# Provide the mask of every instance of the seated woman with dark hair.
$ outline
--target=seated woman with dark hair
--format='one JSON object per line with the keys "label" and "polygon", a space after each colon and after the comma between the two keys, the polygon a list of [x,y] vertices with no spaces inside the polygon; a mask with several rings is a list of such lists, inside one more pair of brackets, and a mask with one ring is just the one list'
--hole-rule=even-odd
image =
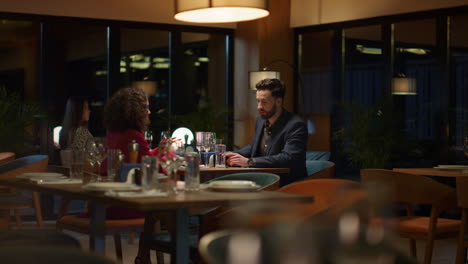
{"label": "seated woman with dark hair", "polygon": [[157,155],[158,153],[157,149],[150,150],[147,141],[145,140],[144,133],[150,123],[149,114],[150,114],[148,98],[143,90],[136,88],[122,88],[112,96],[106,105],[104,112],[104,122],[108,131],[107,136],[107,140],[109,149],[120,149],[125,155],[126,162],[129,162],[129,155],[128,146],[134,139],[139,145],[138,157],[137,162],[141,162],[141,157],[145,155]]}

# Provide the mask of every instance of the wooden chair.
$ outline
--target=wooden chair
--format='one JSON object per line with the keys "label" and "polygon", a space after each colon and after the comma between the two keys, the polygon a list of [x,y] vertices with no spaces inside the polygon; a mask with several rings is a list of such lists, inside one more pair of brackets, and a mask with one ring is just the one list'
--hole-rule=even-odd
{"label": "wooden chair", "polygon": [[341,210],[343,206],[350,206],[354,203],[363,199],[364,195],[358,182],[348,180],[336,179],[313,179],[293,183],[285,186],[276,191],[280,192],[298,194],[314,196],[314,202],[309,204],[298,205],[298,210],[300,210],[303,217],[310,217],[331,209],[338,209],[338,205]]}
{"label": "wooden chair", "polygon": [[[166,221],[162,220],[167,226],[169,232],[167,233],[157,234],[153,228],[155,223],[148,221],[145,224],[145,231],[140,237],[148,236],[148,234],[153,234],[155,235],[150,235],[148,239],[140,239],[140,250],[138,259],[144,262],[148,259],[149,255],[148,251],[151,249],[161,253],[175,254],[175,243],[172,239],[175,233],[175,227],[169,222],[173,219],[170,215],[165,217]],[[218,228],[219,228],[219,220],[222,218],[232,210],[232,208],[220,207],[214,208],[204,208],[195,210],[191,210],[190,214],[195,217],[199,218],[200,222],[196,231],[192,234],[193,242],[191,254],[193,259],[198,260],[197,245],[198,238]],[[277,175],[269,173],[255,173],[236,173],[223,176],[213,179],[214,180],[246,180],[255,182],[257,185],[261,186],[260,190],[264,190],[273,191],[279,188],[280,177]],[[163,259],[158,257],[158,263],[163,264]],[[159,214],[158,219],[163,218]]]}
{"label": "wooden chair", "polygon": [[468,248],[467,232],[468,230],[468,177],[456,177],[456,185],[458,204],[462,211],[461,220],[460,230],[458,239],[458,243],[456,259],[456,264],[461,264],[466,263],[466,248]]}
{"label": "wooden chair", "polygon": [[[9,189],[8,192],[0,193],[0,210],[5,212],[5,221],[8,226],[10,216],[9,212],[12,208],[15,214],[16,224],[19,228],[22,225],[19,213],[19,209],[31,208],[35,209],[37,224],[39,227],[43,227],[43,221],[38,192],[32,192],[32,199],[28,197],[24,197],[13,189]],[[8,162],[0,165],[0,177],[5,178],[13,178],[24,173],[33,172],[46,172],[47,170],[48,156],[44,155],[31,155]]]}
{"label": "wooden chair", "polygon": [[[112,235],[114,238],[114,243],[116,251],[116,255],[119,260],[122,260],[123,256],[122,252],[121,235],[123,233],[142,232],[145,222],[145,218],[132,218],[130,219],[109,219],[105,221],[106,235]],[[57,228],[61,230],[69,230],[84,234],[89,234],[90,224],[90,218],[83,215],[77,214],[67,214],[69,204],[72,200],[70,199],[62,198],[56,224]],[[49,171],[61,172],[67,175],[69,174],[69,168],[58,166],[49,166]]]}
{"label": "wooden chair", "polygon": [[[458,235],[460,224],[459,220],[440,218],[439,215],[445,211],[456,208],[456,194],[455,189],[426,177],[418,175],[413,175],[396,172],[389,170],[367,169],[361,171],[361,179],[363,183],[367,183],[375,181],[381,182],[395,190],[394,193],[394,202],[406,205],[406,209],[407,215],[395,217],[396,224],[395,228],[402,238],[410,238],[410,251],[412,256],[416,259],[416,240],[427,240],[424,258],[424,264],[431,264],[432,255],[434,244],[434,240],[455,237]],[[415,216],[413,207],[417,204],[425,204],[431,206],[430,216]]]}
{"label": "wooden chair", "polygon": [[15,153],[11,152],[1,152],[0,155],[0,165],[13,160],[15,159]]}

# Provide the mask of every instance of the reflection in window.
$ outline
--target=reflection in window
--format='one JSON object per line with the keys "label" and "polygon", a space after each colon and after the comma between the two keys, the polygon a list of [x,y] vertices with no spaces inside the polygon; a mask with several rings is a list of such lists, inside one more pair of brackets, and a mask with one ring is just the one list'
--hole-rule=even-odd
{"label": "reflection in window", "polygon": [[[151,121],[150,129],[154,135],[160,135],[162,131],[168,130],[169,126],[168,108],[169,96],[169,71],[170,67],[169,50],[169,32],[149,29],[121,28],[121,35],[120,79],[121,82],[120,87],[126,87],[130,86],[142,88],[148,95],[151,113],[150,117]],[[159,140],[158,136],[155,140]]]}

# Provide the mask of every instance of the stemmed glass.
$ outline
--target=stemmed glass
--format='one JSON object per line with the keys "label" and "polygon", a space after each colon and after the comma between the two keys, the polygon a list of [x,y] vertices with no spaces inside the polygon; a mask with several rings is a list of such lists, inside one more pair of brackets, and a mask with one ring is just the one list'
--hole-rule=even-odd
{"label": "stemmed glass", "polygon": [[[96,173],[98,176],[97,181],[101,181],[100,173],[102,161],[106,159],[107,155],[107,149],[104,140],[104,138],[94,137],[87,145],[87,154],[88,160],[91,165],[93,169],[93,173]],[[94,165],[97,165],[97,172],[95,168],[96,166]]]}
{"label": "stemmed glass", "polygon": [[151,130],[148,130],[144,132],[144,135],[150,149],[151,149],[152,146],[151,146],[153,139],[153,134]]}

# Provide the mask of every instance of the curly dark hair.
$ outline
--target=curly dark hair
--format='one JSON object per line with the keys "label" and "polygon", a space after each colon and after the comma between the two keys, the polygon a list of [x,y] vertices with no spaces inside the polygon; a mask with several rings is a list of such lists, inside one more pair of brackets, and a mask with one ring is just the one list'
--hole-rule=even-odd
{"label": "curly dark hair", "polygon": [[104,110],[104,124],[107,129],[113,131],[124,131],[128,129],[134,129],[141,132],[144,132],[149,124],[147,97],[144,91],[138,88],[122,88],[112,95],[110,99],[107,103]]}
{"label": "curly dark hair", "polygon": [[284,100],[285,92],[285,88],[283,82],[278,79],[271,79],[267,78],[258,82],[256,85],[257,90],[269,90],[274,98],[283,98]]}

